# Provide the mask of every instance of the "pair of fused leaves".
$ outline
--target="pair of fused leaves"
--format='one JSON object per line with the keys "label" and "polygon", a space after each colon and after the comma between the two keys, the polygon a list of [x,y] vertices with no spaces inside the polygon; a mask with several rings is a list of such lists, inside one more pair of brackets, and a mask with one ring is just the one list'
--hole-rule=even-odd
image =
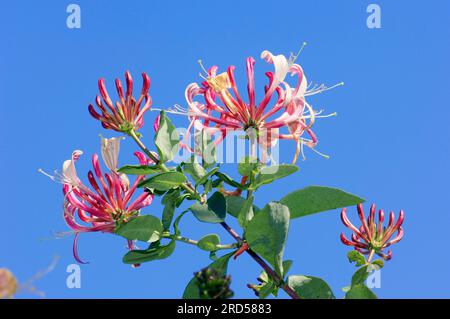
{"label": "pair of fused leaves", "polygon": [[238,171],[241,176],[251,177],[248,184],[244,186],[240,185],[233,185],[236,184],[241,184],[236,182],[232,183],[224,181],[231,185],[243,189],[255,190],[263,185],[268,184],[278,179],[280,179],[290,175],[298,171],[299,169],[296,165],[286,164],[265,166],[261,163],[255,158],[248,156],[242,159],[238,165]]}
{"label": "pair of fused leaves", "polygon": [[346,294],[344,299],[377,299],[377,297],[370,288],[366,286],[365,282],[372,271],[380,270],[384,266],[384,262],[381,258],[368,263],[363,255],[357,251],[353,250],[348,253],[348,259],[350,263],[354,262],[358,268],[352,277],[351,281],[351,285],[343,289]]}
{"label": "pair of fused leaves", "polygon": [[[276,297],[278,296],[279,287],[277,285],[269,275],[263,270],[257,280],[261,283],[258,285],[252,285],[250,286],[255,292],[257,296],[261,299],[263,299],[267,297],[271,294]],[[285,275],[289,270],[293,263],[293,260],[287,260],[283,262],[283,273],[283,279]]]}
{"label": "pair of fused leaves", "polygon": [[174,221],[174,234],[168,244],[164,245],[161,244],[164,229],[163,224],[160,219],[154,216],[150,215],[139,216],[126,223],[121,224],[116,230],[115,233],[130,240],[136,240],[150,243],[149,248],[142,250],[133,250],[128,252],[123,258],[123,262],[126,264],[138,264],[155,260],[164,259],[170,256],[174,251],[176,242],[175,237],[180,234],[178,226],[180,220],[184,213],[183,213]]}

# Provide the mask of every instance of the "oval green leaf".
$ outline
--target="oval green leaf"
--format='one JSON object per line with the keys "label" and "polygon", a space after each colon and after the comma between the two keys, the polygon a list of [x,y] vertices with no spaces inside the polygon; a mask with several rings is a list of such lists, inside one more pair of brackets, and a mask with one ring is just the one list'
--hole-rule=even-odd
{"label": "oval green leaf", "polygon": [[140,216],[133,219],[126,223],[122,223],[116,230],[115,233],[130,240],[137,240],[147,242],[154,242],[160,239],[163,231],[163,226],[160,219],[154,216],[148,215]]}
{"label": "oval green leaf", "polygon": [[151,177],[140,182],[138,186],[142,188],[143,187],[151,188],[155,189],[159,191],[165,191],[177,187],[186,182],[186,178],[184,174],[175,171],[166,172],[160,173]]}
{"label": "oval green leaf", "polygon": [[119,173],[122,173],[130,175],[149,175],[160,172],[161,168],[158,166],[137,165],[125,165],[118,170]]}
{"label": "oval green leaf", "polygon": [[259,173],[256,177],[254,182],[251,186],[251,188],[255,189],[265,184],[268,184],[276,180],[287,176],[297,172],[299,168],[295,165],[283,164],[282,165],[278,165],[266,166],[261,169]]}
{"label": "oval green leaf", "polygon": [[151,247],[145,250],[133,250],[128,252],[123,258],[123,263],[128,264],[138,264],[146,262],[168,258],[173,252],[175,248],[175,240],[171,240],[168,245]]}
{"label": "oval green leaf", "polygon": [[223,194],[219,192],[216,192],[208,199],[206,204],[194,203],[189,209],[194,215],[197,219],[203,222],[212,223],[218,223],[223,222],[226,216],[226,200]]}
{"label": "oval green leaf", "polygon": [[368,287],[363,284],[359,284],[351,287],[349,291],[345,294],[345,299],[377,299],[377,297]]}
{"label": "oval green leaf", "polygon": [[159,156],[159,160],[163,163],[173,159],[177,155],[179,147],[179,135],[175,127],[170,120],[166,115],[164,111],[161,111],[160,118],[159,127],[154,139],[156,147],[157,147]]}
{"label": "oval green leaf", "polygon": [[350,206],[356,205],[365,201],[364,199],[338,189],[334,188],[318,186],[312,186],[292,192],[280,200],[281,203],[289,208],[291,214],[291,218],[296,218],[312,214]]}
{"label": "oval green leaf", "polygon": [[317,277],[309,276],[297,275],[293,275],[288,277],[287,284],[303,299],[336,299],[331,289],[327,283],[323,280]]}
{"label": "oval green leaf", "polygon": [[210,234],[205,236],[198,241],[197,246],[201,249],[207,251],[215,251],[217,250],[217,246],[220,242],[220,239],[218,235],[214,234]]}
{"label": "oval green leaf", "polygon": [[282,259],[284,248],[288,233],[289,223],[289,209],[285,206],[279,203],[271,202],[258,212],[248,224],[246,230],[246,237],[248,244],[254,251],[258,253],[272,265],[274,266],[277,273],[281,275],[283,274]]}

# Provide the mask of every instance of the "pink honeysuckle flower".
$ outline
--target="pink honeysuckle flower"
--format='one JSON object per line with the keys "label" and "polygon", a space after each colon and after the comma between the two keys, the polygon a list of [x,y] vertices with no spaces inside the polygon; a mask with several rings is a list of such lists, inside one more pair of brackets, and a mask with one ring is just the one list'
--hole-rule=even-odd
{"label": "pink honeysuckle flower", "polygon": [[[237,88],[234,74],[235,66],[229,66],[226,72],[217,74],[218,67],[214,66],[207,70],[203,68],[207,75],[203,84],[192,83],[187,86],[185,94],[188,105],[187,110],[177,105],[168,112],[187,115],[191,121],[182,145],[192,151],[188,144],[189,132],[193,128],[198,131],[204,130],[211,135],[219,134],[214,141],[215,145],[221,142],[230,131],[241,131],[248,133],[253,130],[253,135],[263,151],[274,145],[280,139],[296,140],[297,147],[295,162],[303,145],[313,148],[318,141],[311,128],[316,118],[323,117],[308,104],[305,98],[310,95],[316,94],[331,89],[323,85],[315,87],[309,90],[306,78],[300,65],[294,63],[297,56],[293,56],[289,59],[282,55],[274,55],[268,51],[262,51],[261,58],[274,65],[275,71],[265,73],[269,80],[269,84],[265,86],[264,95],[260,103],[256,102],[254,71],[255,60],[251,56],[246,60],[248,101],[244,101]],[[289,86],[284,79],[289,74],[298,78],[294,87]],[[202,102],[194,100],[198,96],[202,96]],[[287,128],[286,134],[279,131],[283,128]]]}
{"label": "pink honeysuckle flower", "polygon": [[[342,232],[340,236],[341,240],[345,245],[354,247],[354,249],[363,254],[373,256],[374,252],[385,260],[390,260],[392,257],[392,252],[390,251],[386,254],[382,253],[384,249],[398,242],[403,238],[404,232],[402,226],[404,219],[404,213],[401,209],[397,221],[395,222],[394,212],[390,212],[388,224],[385,228],[383,224],[384,220],[384,212],[380,209],[378,213],[378,223],[375,219],[375,213],[376,209],[373,203],[370,209],[370,213],[367,219],[365,218],[362,204],[358,204],[357,207],[358,214],[362,224],[359,228],[355,227],[349,220],[346,212],[346,208],[343,208],[341,214],[341,219],[344,225],[353,231],[351,236],[351,240],[347,239]],[[394,238],[390,238],[397,232]]]}
{"label": "pink honeysuckle flower", "polygon": [[[150,193],[144,192],[136,198],[132,198],[137,189],[139,182],[143,180],[145,176],[138,176],[131,186],[127,177],[117,172],[117,162],[120,138],[102,139],[102,156],[110,172],[104,174],[101,170],[98,155],[94,154],[92,158],[93,171],[89,171],[87,175],[90,187],[84,184],[78,177],[75,167],[75,163],[83,153],[79,150],[73,151],[71,159],[64,162],[62,173],[52,176],[42,172],[52,179],[63,183],[63,192],[65,196],[64,205],[64,218],[69,227],[76,233],[73,246],[73,253],[76,260],[81,263],[85,263],[78,257],[77,246],[79,234],[86,232],[101,232],[112,233],[119,223],[126,222],[139,214],[140,209],[151,204],[153,197]],[[134,152],[141,165],[146,165],[151,162],[145,155],[139,152]],[[128,241],[128,249],[134,249],[133,241]]]}
{"label": "pink honeysuckle flower", "polygon": [[142,73],[143,83],[141,93],[137,101],[133,96],[133,80],[130,73],[127,70],[125,74],[126,84],[126,92],[124,93],[121,81],[117,78],[115,82],[119,100],[114,104],[109,95],[106,89],[105,82],[103,78],[98,81],[98,84],[101,97],[97,95],[95,102],[97,106],[100,110],[101,114],[97,112],[91,103],[88,108],[90,113],[95,119],[100,120],[104,128],[126,133],[132,130],[139,130],[144,124],[143,114],[150,109],[152,101],[150,95],[148,94],[150,86],[150,78],[146,73]]}

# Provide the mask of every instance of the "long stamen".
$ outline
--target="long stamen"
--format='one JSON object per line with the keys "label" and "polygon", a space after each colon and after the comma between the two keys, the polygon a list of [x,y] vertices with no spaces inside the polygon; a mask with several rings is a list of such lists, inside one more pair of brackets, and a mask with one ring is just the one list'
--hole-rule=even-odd
{"label": "long stamen", "polygon": [[296,60],[299,56],[305,47],[306,47],[307,43],[308,42],[303,42],[298,52],[294,55],[292,52],[290,53],[289,62],[290,65],[294,64]]}
{"label": "long stamen", "polygon": [[312,151],[321,156],[325,158],[325,159],[329,159],[330,157],[330,156],[320,152],[314,148],[311,148]]}
{"label": "long stamen", "polygon": [[[209,74],[207,70],[204,66],[201,59],[200,60],[199,58],[198,63],[203,71],[208,75]],[[200,76],[202,76],[201,73]]]}
{"label": "long stamen", "polygon": [[318,86],[314,86],[312,89],[308,90],[305,94],[305,96],[309,96],[325,92],[340,86],[344,86],[345,82],[341,82],[329,87],[325,86],[327,85],[322,84]]}
{"label": "long stamen", "polygon": [[55,176],[51,175],[40,168],[39,167],[38,172],[41,173],[46,176],[50,178],[51,180],[56,182],[59,181],[56,177],[60,174],[56,171],[54,172],[55,174]]}

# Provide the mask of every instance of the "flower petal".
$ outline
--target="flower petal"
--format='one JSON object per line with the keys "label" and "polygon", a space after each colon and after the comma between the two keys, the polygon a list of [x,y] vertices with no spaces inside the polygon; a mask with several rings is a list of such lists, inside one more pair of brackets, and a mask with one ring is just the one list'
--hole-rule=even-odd
{"label": "flower petal", "polygon": [[62,172],[63,178],[63,183],[66,184],[70,184],[70,185],[75,187],[81,184],[81,182],[77,175],[75,165],[75,163],[78,159],[83,153],[81,150],[77,150],[73,151],[72,156],[70,160],[66,160],[63,164],[63,168]]}
{"label": "flower petal", "polygon": [[283,82],[290,68],[288,61],[284,55],[273,55],[270,51],[266,50],[261,53],[261,58],[265,60],[265,61],[269,63],[274,64],[275,70],[275,75],[276,85],[277,85],[282,82]]}
{"label": "flower petal", "polygon": [[102,158],[106,166],[112,171],[116,171],[118,168],[118,159],[120,147],[120,141],[125,138],[123,137],[105,138],[101,137],[101,152]]}

